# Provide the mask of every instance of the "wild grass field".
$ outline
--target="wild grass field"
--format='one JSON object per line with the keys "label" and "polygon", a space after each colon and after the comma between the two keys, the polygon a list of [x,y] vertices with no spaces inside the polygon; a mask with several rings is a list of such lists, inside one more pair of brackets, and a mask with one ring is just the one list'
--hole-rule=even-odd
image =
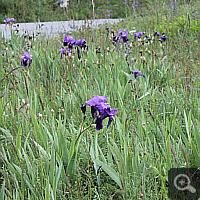
{"label": "wild grass field", "polygon": [[[90,29],[68,33],[56,38],[44,39],[40,34],[36,36],[26,35],[19,37],[13,27],[11,40],[2,36],[0,46],[0,158],[0,199],[4,200],[11,199],[15,200],[36,199],[44,200],[55,199],[160,199],[168,199],[168,169],[173,168],[200,168],[200,49],[200,21],[199,17],[200,5],[199,1],[156,1],[147,7],[140,2],[128,0],[122,4],[128,16],[119,24],[103,26],[97,29]],[[7,26],[15,26],[8,19]]]}

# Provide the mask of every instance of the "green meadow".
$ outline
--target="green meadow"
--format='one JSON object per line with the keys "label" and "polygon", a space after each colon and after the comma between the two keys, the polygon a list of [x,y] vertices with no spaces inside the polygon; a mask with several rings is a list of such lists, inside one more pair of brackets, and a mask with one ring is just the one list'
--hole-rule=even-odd
{"label": "green meadow", "polygon": [[[1,37],[0,51],[0,196],[2,200],[29,200],[94,199],[130,199],[169,199],[168,192],[169,185],[168,176],[168,170],[172,168],[200,168],[200,34],[200,1],[162,1],[138,2],[130,1],[119,4],[119,8],[125,12],[124,19],[118,24],[102,26],[96,29],[87,29],[66,33],[55,38],[46,39],[40,34],[36,36],[29,35],[19,37],[14,27],[11,30],[11,38]],[[106,96],[108,105],[113,109],[117,109],[117,113],[104,118],[98,107],[94,119],[91,114],[91,108],[86,102],[93,98],[93,95]],[[63,43],[66,35],[76,40],[85,38],[86,46],[82,47]],[[103,128],[98,130],[96,120],[102,118]],[[25,60],[23,52],[29,52],[31,59]],[[110,18],[110,10],[105,12],[103,6],[102,13]],[[110,127],[106,128],[111,116],[112,121]],[[86,112],[80,108],[86,104]],[[140,71],[143,76],[132,73]],[[66,51],[61,55],[61,50],[65,47]],[[94,14],[92,6],[89,11]],[[111,13],[115,14],[116,6]],[[124,32],[121,36],[119,28]],[[7,26],[13,26],[11,21]],[[142,35],[138,36],[139,31]]]}

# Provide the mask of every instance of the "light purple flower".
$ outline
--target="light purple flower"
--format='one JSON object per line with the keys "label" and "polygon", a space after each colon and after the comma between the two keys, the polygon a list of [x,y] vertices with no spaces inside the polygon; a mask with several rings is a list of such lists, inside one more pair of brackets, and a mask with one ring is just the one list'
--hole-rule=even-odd
{"label": "light purple flower", "polygon": [[141,36],[145,34],[142,32],[138,32],[137,34],[138,38],[139,38],[143,37]]}
{"label": "light purple flower", "polygon": [[16,21],[15,20],[14,18],[6,18],[6,26],[7,24],[11,24]]}
{"label": "light purple flower", "polygon": [[31,54],[30,56],[29,52],[24,52],[24,56],[23,54],[20,59],[21,59],[21,66],[25,66],[24,67],[28,66],[28,59],[29,61],[29,67],[31,65],[32,61]]}
{"label": "light purple flower", "polygon": [[66,48],[62,48],[64,49],[60,49],[61,56],[60,59],[62,59],[62,55],[65,54],[66,56]]}
{"label": "light purple flower", "polygon": [[102,103],[106,103],[107,98],[108,97],[104,96],[93,95],[93,98],[85,102],[88,106],[91,106],[91,109],[92,117],[95,118],[95,114],[96,110],[95,106],[98,105],[98,104],[104,102]]}
{"label": "light purple flower", "polygon": [[135,78],[139,77],[137,76],[141,76],[145,77],[142,73],[141,71],[131,71],[130,73],[134,74]]}
{"label": "light purple flower", "polygon": [[85,49],[86,45],[86,40],[84,39],[80,39],[76,41],[75,45],[76,45],[82,48],[84,47]]}
{"label": "light purple flower", "polygon": [[123,32],[123,29],[119,29],[118,34],[118,36],[121,36]]}

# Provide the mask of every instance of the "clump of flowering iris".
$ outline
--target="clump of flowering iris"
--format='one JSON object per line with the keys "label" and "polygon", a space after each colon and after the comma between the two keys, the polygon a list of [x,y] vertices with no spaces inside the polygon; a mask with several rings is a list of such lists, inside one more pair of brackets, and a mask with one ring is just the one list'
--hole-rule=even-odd
{"label": "clump of flowering iris", "polygon": [[[103,120],[108,117],[109,119],[108,123],[107,128],[109,127],[113,119],[113,118],[117,113],[117,109],[111,109],[111,106],[106,103],[107,98],[108,97],[104,96],[93,95],[93,98],[85,102],[87,105],[91,107],[91,112],[92,116],[94,119],[96,118],[95,122],[96,126],[96,130],[100,130],[103,129]],[[82,104],[81,109],[85,117],[86,106],[85,108]]]}
{"label": "clump of flowering iris", "polygon": [[136,77],[141,76],[145,77],[142,73],[142,71],[132,71],[129,73],[134,74],[135,78],[138,78]]}
{"label": "clump of flowering iris", "polygon": [[[27,65],[29,66],[30,66],[32,62],[32,59],[30,54],[28,53],[30,52],[24,52],[24,56],[23,54],[21,58],[20,57],[21,61],[21,66],[22,66],[26,67]],[[28,64],[28,62],[29,60],[29,65]]]}
{"label": "clump of flowering iris", "polygon": [[16,21],[15,20],[14,18],[6,18],[5,22],[6,20],[6,26],[8,24],[12,25],[12,23]]}

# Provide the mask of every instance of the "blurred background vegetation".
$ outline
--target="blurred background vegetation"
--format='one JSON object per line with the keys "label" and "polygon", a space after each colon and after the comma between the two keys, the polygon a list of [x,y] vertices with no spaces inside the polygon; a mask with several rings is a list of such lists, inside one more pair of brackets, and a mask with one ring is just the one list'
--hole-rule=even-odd
{"label": "blurred background vegetation", "polygon": [[[92,0],[70,0],[69,4],[67,9],[60,7],[60,0],[0,0],[1,9],[0,10],[0,23],[3,23],[7,15],[10,18],[15,18],[16,22],[35,22],[38,18],[41,21],[50,21],[67,20],[76,19],[74,20],[97,18],[95,19],[102,18],[121,18],[125,17],[132,12],[131,5],[138,1],[124,0],[94,0],[92,5]],[[142,8],[147,8],[155,4],[156,7],[155,1],[138,0],[140,7],[137,8],[137,12],[142,14]],[[162,0],[160,3],[164,2]]]}
{"label": "blurred background vegetation", "polygon": [[[15,18],[17,22],[32,22],[37,21],[38,17],[42,21],[55,21],[59,20],[80,19],[88,19],[93,18],[93,6],[91,0],[70,0],[69,3],[68,8],[63,7],[62,9],[59,4],[59,0],[0,0],[1,9],[0,10],[0,22],[2,23],[6,16]],[[123,1],[111,0],[95,0],[94,9],[95,18],[100,18],[105,17],[105,10],[114,10],[112,18],[121,17],[125,17],[125,11],[117,9],[123,5]]]}

